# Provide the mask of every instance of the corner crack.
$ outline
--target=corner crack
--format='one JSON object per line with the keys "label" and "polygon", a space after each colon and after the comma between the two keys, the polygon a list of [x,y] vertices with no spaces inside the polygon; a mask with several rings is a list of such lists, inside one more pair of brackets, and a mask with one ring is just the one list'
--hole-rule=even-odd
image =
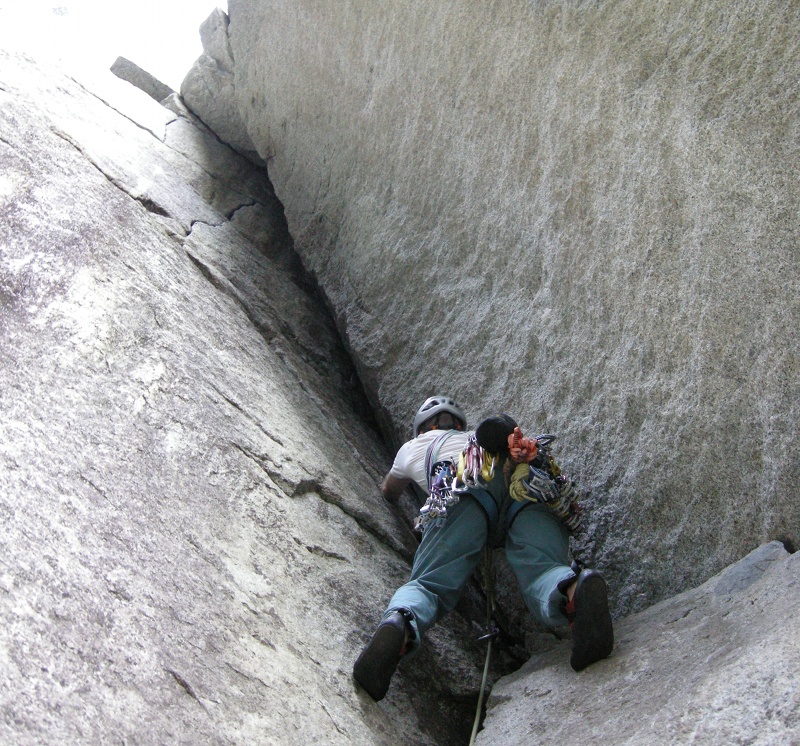
{"label": "corner crack", "polygon": [[250,322],[262,336],[269,345],[277,335],[274,329],[256,317],[233,284],[209,263],[206,262],[190,249],[184,247],[186,254],[204,277],[218,290],[236,302]]}

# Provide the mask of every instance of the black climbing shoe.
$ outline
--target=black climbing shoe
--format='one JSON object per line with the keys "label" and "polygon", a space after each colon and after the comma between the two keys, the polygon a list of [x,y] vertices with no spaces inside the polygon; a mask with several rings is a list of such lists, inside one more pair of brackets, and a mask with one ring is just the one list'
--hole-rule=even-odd
{"label": "black climbing shoe", "polygon": [[411,631],[402,612],[398,611],[389,615],[378,627],[369,643],[364,649],[354,664],[353,673],[355,679],[375,701],[381,700],[387,693],[392,676],[400,659],[405,652],[407,633],[410,637]]}
{"label": "black climbing shoe", "polygon": [[612,622],[609,610],[606,584],[599,572],[592,570],[584,570],[579,574],[573,598],[566,606],[567,616],[572,629],[573,649],[570,662],[573,669],[578,672],[593,663],[608,656],[612,650],[614,640]]}
{"label": "black climbing shoe", "polygon": [[507,414],[498,414],[485,419],[476,427],[475,434],[478,445],[488,452],[497,454],[501,452],[508,451],[509,447],[508,442],[508,438],[514,431],[518,424]]}

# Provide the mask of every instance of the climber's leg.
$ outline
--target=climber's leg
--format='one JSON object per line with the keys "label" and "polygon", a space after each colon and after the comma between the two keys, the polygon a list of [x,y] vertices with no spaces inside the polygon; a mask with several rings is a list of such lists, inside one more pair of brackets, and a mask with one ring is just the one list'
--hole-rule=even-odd
{"label": "climber's leg", "polygon": [[410,581],[396,591],[375,633],[354,664],[354,677],[376,702],[385,696],[400,658],[419,649],[422,634],[444,615],[454,608],[466,583],[480,560],[482,550],[488,535],[486,515],[476,500],[471,495],[464,495],[456,505],[449,509],[446,523],[441,527],[429,526],[415,555]]}
{"label": "climber's leg", "polygon": [[564,591],[570,580],[576,577],[570,565],[569,554],[569,533],[562,523],[544,507],[532,503],[518,512],[508,530],[506,542],[506,554],[510,564],[516,575],[526,604],[535,619],[546,626],[551,627],[567,624],[564,609],[567,599]]}
{"label": "climber's leg", "polygon": [[479,562],[488,534],[486,513],[475,498],[470,495],[464,495],[457,504],[448,510],[448,517],[443,527],[428,527],[416,553],[409,581],[395,592],[384,614],[384,620],[393,612],[402,609],[410,611],[413,618],[411,624],[413,633],[409,652],[414,652],[418,647],[422,636],[432,625],[455,607],[466,584]]}

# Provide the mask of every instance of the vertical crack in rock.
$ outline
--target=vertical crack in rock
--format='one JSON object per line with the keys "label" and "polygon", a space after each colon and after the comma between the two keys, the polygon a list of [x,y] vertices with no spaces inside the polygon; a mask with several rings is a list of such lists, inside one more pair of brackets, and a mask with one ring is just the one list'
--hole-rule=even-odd
{"label": "vertical crack in rock", "polygon": [[277,434],[272,431],[267,429],[260,420],[251,414],[236,401],[222,391],[210,381],[209,385],[213,391],[256,426],[265,436],[282,447],[285,447],[285,443]]}
{"label": "vertical crack in rock", "polygon": [[259,677],[245,673],[229,662],[227,662],[226,667],[242,678],[249,682],[256,682],[267,689],[271,689],[269,684]]}
{"label": "vertical crack in rock", "polygon": [[371,520],[369,514],[352,510],[341,497],[333,492],[318,480],[310,478],[294,482],[287,479],[273,462],[267,454],[257,454],[239,443],[232,442],[231,445],[249,459],[256,463],[266,474],[275,486],[289,498],[296,498],[309,493],[315,494],[324,502],[335,507],[351,519],[363,530],[372,536],[388,549],[396,553],[406,561],[410,561],[412,554],[404,546]]}
{"label": "vertical crack in rock", "polygon": [[137,199],[143,206],[150,213],[164,217],[171,217],[168,211],[159,205],[153,200],[147,197],[138,197]]}
{"label": "vertical crack in rock", "polygon": [[227,221],[232,221],[235,215],[241,210],[245,208],[254,206],[258,203],[254,199],[247,202],[241,204],[229,211],[225,216]]}
{"label": "vertical crack in rock", "polygon": [[127,196],[141,204],[148,212],[163,217],[172,217],[168,211],[149,197],[135,194],[115,177],[108,173],[73,137],[59,129],[54,127],[51,130],[55,135],[69,144],[87,160],[110,183]]}
{"label": "vertical crack in rock", "polygon": [[324,548],[318,545],[309,545],[304,542],[299,537],[293,537],[293,539],[297,544],[305,549],[310,553],[327,559],[333,559],[345,562],[349,564],[348,558],[336,552],[324,549]]}
{"label": "vertical crack in rock", "polygon": [[173,119],[165,123],[165,132],[160,135],[116,107],[105,98],[93,91],[87,88],[78,80],[72,77],[68,78],[86,93],[101,102],[101,103],[127,120],[143,131],[148,133],[158,140],[163,143],[166,137],[166,127],[176,119]]}
{"label": "vertical crack in rock", "polygon": [[324,711],[328,716],[336,729],[339,733],[343,735],[347,735],[347,730],[342,728],[337,722],[333,716],[328,708],[322,700],[318,700],[319,704]]}
{"label": "vertical crack in rock", "polygon": [[230,280],[209,263],[205,261],[189,248],[185,248],[186,254],[200,272],[215,288],[235,301],[242,310],[247,318],[264,338],[267,343],[271,343],[278,333],[265,321],[256,317],[245,300]]}
{"label": "vertical crack in rock", "polygon": [[109,497],[106,491],[100,487],[93,481],[81,473],[80,478],[105,500],[112,504],[112,501]]}

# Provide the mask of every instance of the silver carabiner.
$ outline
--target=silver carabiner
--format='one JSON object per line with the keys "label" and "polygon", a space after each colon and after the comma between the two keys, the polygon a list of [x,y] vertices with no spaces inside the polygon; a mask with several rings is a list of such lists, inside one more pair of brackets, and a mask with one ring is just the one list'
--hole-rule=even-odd
{"label": "silver carabiner", "polygon": [[546,451],[551,444],[557,439],[557,436],[553,434],[542,434],[535,437],[535,440],[537,444],[537,447],[544,451]]}

